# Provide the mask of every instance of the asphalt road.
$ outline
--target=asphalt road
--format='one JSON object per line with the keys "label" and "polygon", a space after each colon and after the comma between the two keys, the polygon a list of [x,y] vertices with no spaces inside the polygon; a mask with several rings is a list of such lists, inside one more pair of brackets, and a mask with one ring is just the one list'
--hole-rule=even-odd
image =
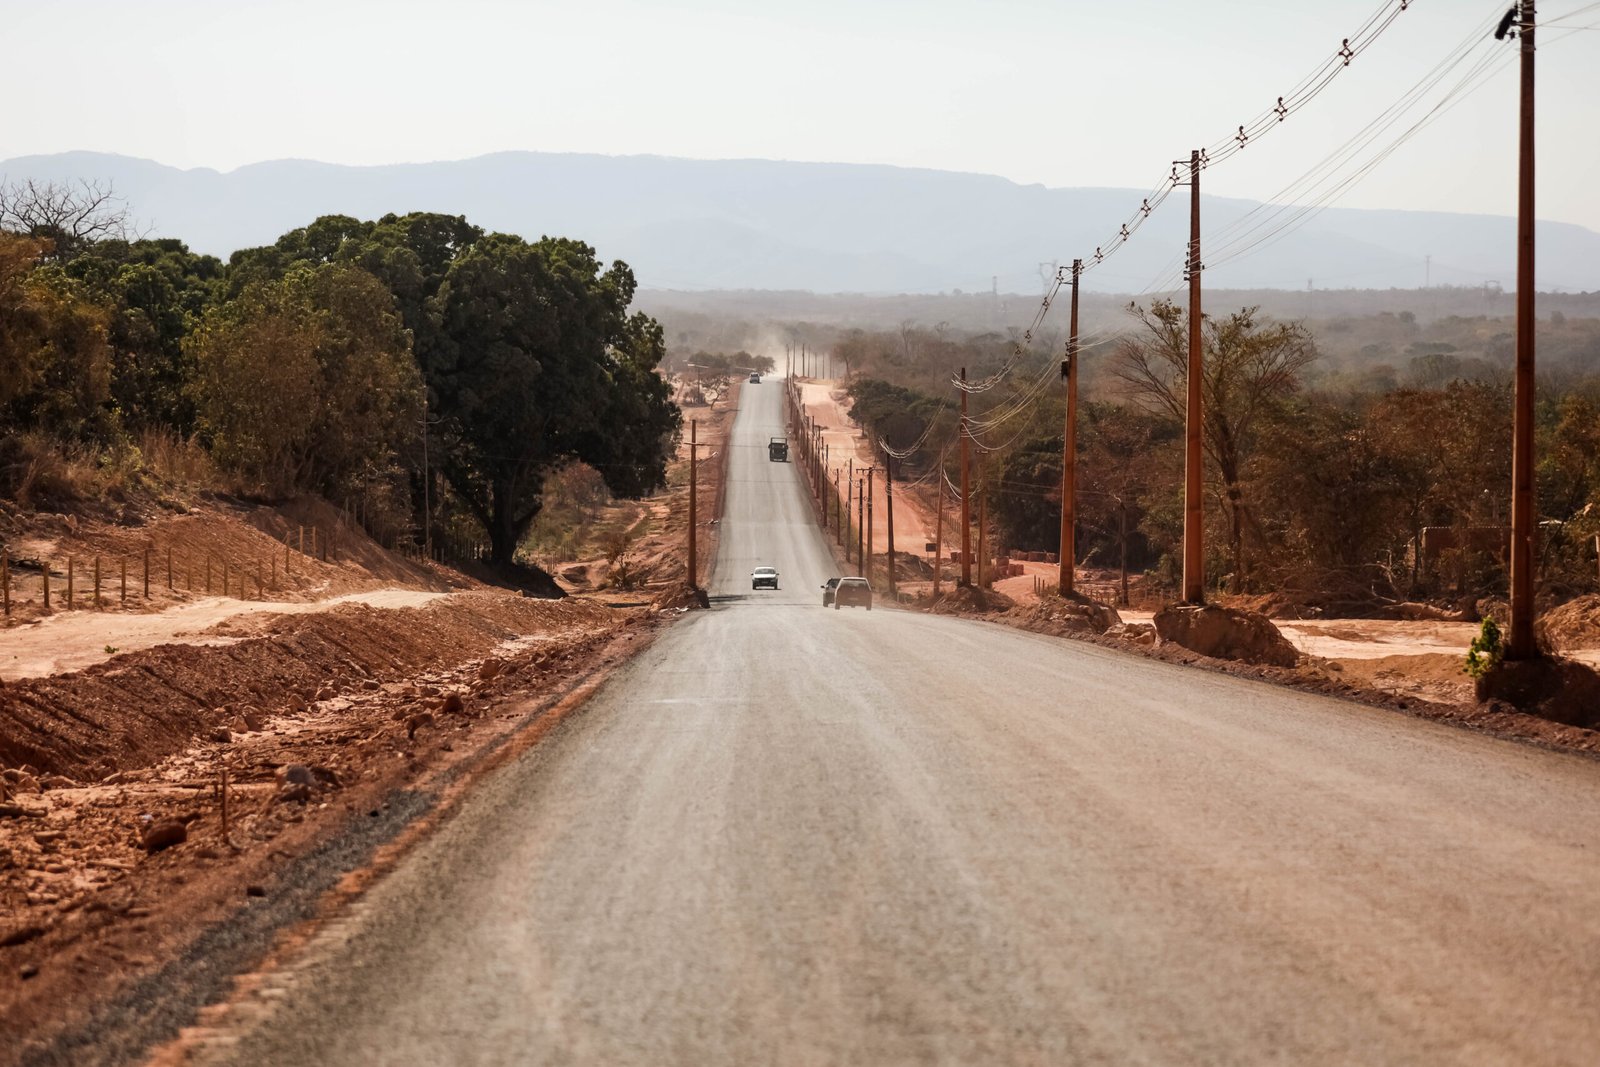
{"label": "asphalt road", "polygon": [[[544,743],[485,783],[458,814],[261,993],[256,1019],[210,1049],[216,1060],[256,1064],[866,1064],[1593,1063],[1600,1054],[1600,765],[1344,703],[996,627],[900,612],[822,609],[818,587],[831,570],[791,467],[767,462],[764,443],[778,423],[780,385],[744,389],[712,609],[681,622]],[[747,572],[763,562],[780,568],[783,588],[751,595]]]}

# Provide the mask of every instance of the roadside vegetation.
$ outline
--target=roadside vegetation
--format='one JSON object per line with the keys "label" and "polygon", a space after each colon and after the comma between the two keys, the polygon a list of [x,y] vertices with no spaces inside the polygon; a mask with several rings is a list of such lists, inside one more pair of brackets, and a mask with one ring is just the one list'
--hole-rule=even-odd
{"label": "roadside vegetation", "polygon": [[[1313,322],[1215,306],[1205,320],[1207,573],[1215,590],[1331,612],[1368,610],[1422,598],[1475,611],[1479,600],[1502,595],[1510,477],[1511,321],[1500,318],[1447,316],[1422,327],[1408,311]],[[855,419],[891,448],[917,450],[898,468],[913,481],[940,463],[957,479],[957,393],[949,382],[963,367],[974,384],[1006,372],[993,388],[970,396],[974,437],[984,455],[974,482],[987,497],[1002,548],[1048,552],[1057,548],[1064,404],[1059,367],[1063,338],[1051,335],[1022,350],[994,332],[955,338],[949,328],[925,329],[906,324],[892,331],[842,333],[833,345],[836,366],[851,368],[847,387]],[[1125,536],[1130,564],[1153,586],[1174,590],[1181,562],[1182,419],[1187,367],[1187,313],[1182,307],[1160,300],[1126,307],[1120,324],[1086,335],[1081,370],[1079,450],[1079,565],[1115,566]],[[1539,490],[1541,596],[1547,605],[1597,590],[1596,536],[1600,533],[1600,320],[1555,316],[1540,323]]]}
{"label": "roadside vegetation", "polygon": [[625,262],[602,263],[580,240],[490,234],[462,218],[421,212],[366,221],[343,216],[323,217],[265,247],[241,250],[226,262],[191,252],[180,240],[136,237],[115,198],[93,186],[0,188],[0,497],[22,509],[61,510],[158,486],[215,489],[266,501],[316,493],[349,512],[392,547],[482,541],[495,564],[510,564],[543,509],[547,477],[581,460],[611,494],[634,498],[663,486],[682,418],[659,369],[667,348],[658,322],[632,307],[637,283]]}

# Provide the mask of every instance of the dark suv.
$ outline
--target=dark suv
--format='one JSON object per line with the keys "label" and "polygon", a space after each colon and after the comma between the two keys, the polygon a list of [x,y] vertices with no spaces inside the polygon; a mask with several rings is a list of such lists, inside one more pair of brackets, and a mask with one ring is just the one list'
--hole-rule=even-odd
{"label": "dark suv", "polygon": [[832,598],[836,610],[847,604],[863,606],[870,611],[873,597],[871,587],[864,577],[845,577],[839,579]]}
{"label": "dark suv", "polygon": [[821,587],[823,590],[823,598],[822,602],[824,607],[833,605],[836,590],[840,580],[838,577],[829,579],[825,585]]}

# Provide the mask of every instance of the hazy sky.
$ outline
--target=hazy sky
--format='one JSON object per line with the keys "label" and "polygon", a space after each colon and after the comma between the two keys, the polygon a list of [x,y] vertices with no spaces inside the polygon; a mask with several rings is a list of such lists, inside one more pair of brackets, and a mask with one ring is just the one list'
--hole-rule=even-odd
{"label": "hazy sky", "polygon": [[[0,71],[0,158],[77,149],[118,152],[185,167],[227,168],[287,156],[356,164],[455,159],[508,149],[885,163],[987,173],[1054,186],[1154,186],[1173,160],[1224,137],[1302,79],[1382,6],[1382,0],[987,0],[838,0],[630,2],[623,0],[380,0],[1,0],[8,47]],[[1411,0],[1410,8],[1309,106],[1207,176],[1207,193],[1268,199],[1379,114],[1509,0]],[[1516,65],[1510,61],[1471,97],[1401,147],[1339,202],[1346,206],[1424,208],[1507,214],[1515,210]],[[1600,226],[1600,3],[1542,0],[1540,61],[1540,217]]]}

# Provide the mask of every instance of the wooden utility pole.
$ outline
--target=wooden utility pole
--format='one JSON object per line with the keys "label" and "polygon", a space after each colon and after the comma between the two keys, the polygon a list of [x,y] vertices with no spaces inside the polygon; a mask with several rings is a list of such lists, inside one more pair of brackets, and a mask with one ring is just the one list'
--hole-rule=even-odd
{"label": "wooden utility pole", "polygon": [[1534,450],[1535,338],[1535,93],[1535,0],[1521,0],[1519,30],[1521,94],[1519,128],[1519,171],[1513,467],[1510,578],[1510,625],[1505,654],[1509,660],[1533,659],[1539,656],[1534,634],[1535,457]]}
{"label": "wooden utility pole", "polygon": [[862,576],[866,576],[866,569],[864,564],[866,512],[865,474],[858,476],[857,487],[857,509],[858,513],[857,530],[856,562]]}
{"label": "wooden utility pole", "polygon": [[1203,414],[1202,410],[1203,382],[1200,233],[1200,155],[1197,149],[1190,156],[1191,226],[1187,271],[1189,285],[1187,387],[1182,593],[1184,602],[1197,605],[1204,601],[1203,544],[1202,448]]}
{"label": "wooden utility pole", "polygon": [[981,452],[978,459],[979,470],[978,487],[978,539],[977,562],[977,580],[980,588],[988,588],[985,579],[985,565],[987,553],[986,524],[986,463]]}
{"label": "wooden utility pole", "polygon": [[[846,477],[845,514],[847,521],[854,516],[854,483],[853,466],[847,466]],[[844,542],[847,563],[851,561],[852,540],[847,538]]]}
{"label": "wooden utility pole", "polygon": [[966,388],[966,372],[963,366],[960,370],[960,418],[959,429],[961,493],[961,586],[970,586],[972,581],[971,552],[970,473],[968,430],[968,398]]}
{"label": "wooden utility pole", "polygon": [[1063,453],[1062,498],[1059,538],[1059,573],[1058,592],[1064,597],[1074,592],[1075,566],[1076,435],[1077,411],[1079,324],[1079,281],[1082,268],[1082,259],[1074,259],[1071,269],[1069,335],[1063,373],[1066,383],[1066,402]]}
{"label": "wooden utility pole", "polygon": [[894,516],[892,500],[893,458],[885,447],[885,476],[887,555],[887,587],[890,595],[895,597],[896,591],[894,533]]}
{"label": "wooden utility pole", "polygon": [[863,574],[870,583],[873,552],[873,475],[876,468],[870,466],[865,469],[866,477],[866,512],[865,555],[863,559]]}
{"label": "wooden utility pole", "polygon": [[932,598],[937,602],[940,592],[943,547],[942,543],[943,489],[945,478],[944,465],[945,457],[942,453],[939,460],[936,513],[936,526]]}
{"label": "wooden utility pole", "polygon": [[687,548],[687,570],[689,585],[693,588],[698,588],[697,577],[697,440],[697,420],[691,419],[690,465],[689,472],[689,510]]}

